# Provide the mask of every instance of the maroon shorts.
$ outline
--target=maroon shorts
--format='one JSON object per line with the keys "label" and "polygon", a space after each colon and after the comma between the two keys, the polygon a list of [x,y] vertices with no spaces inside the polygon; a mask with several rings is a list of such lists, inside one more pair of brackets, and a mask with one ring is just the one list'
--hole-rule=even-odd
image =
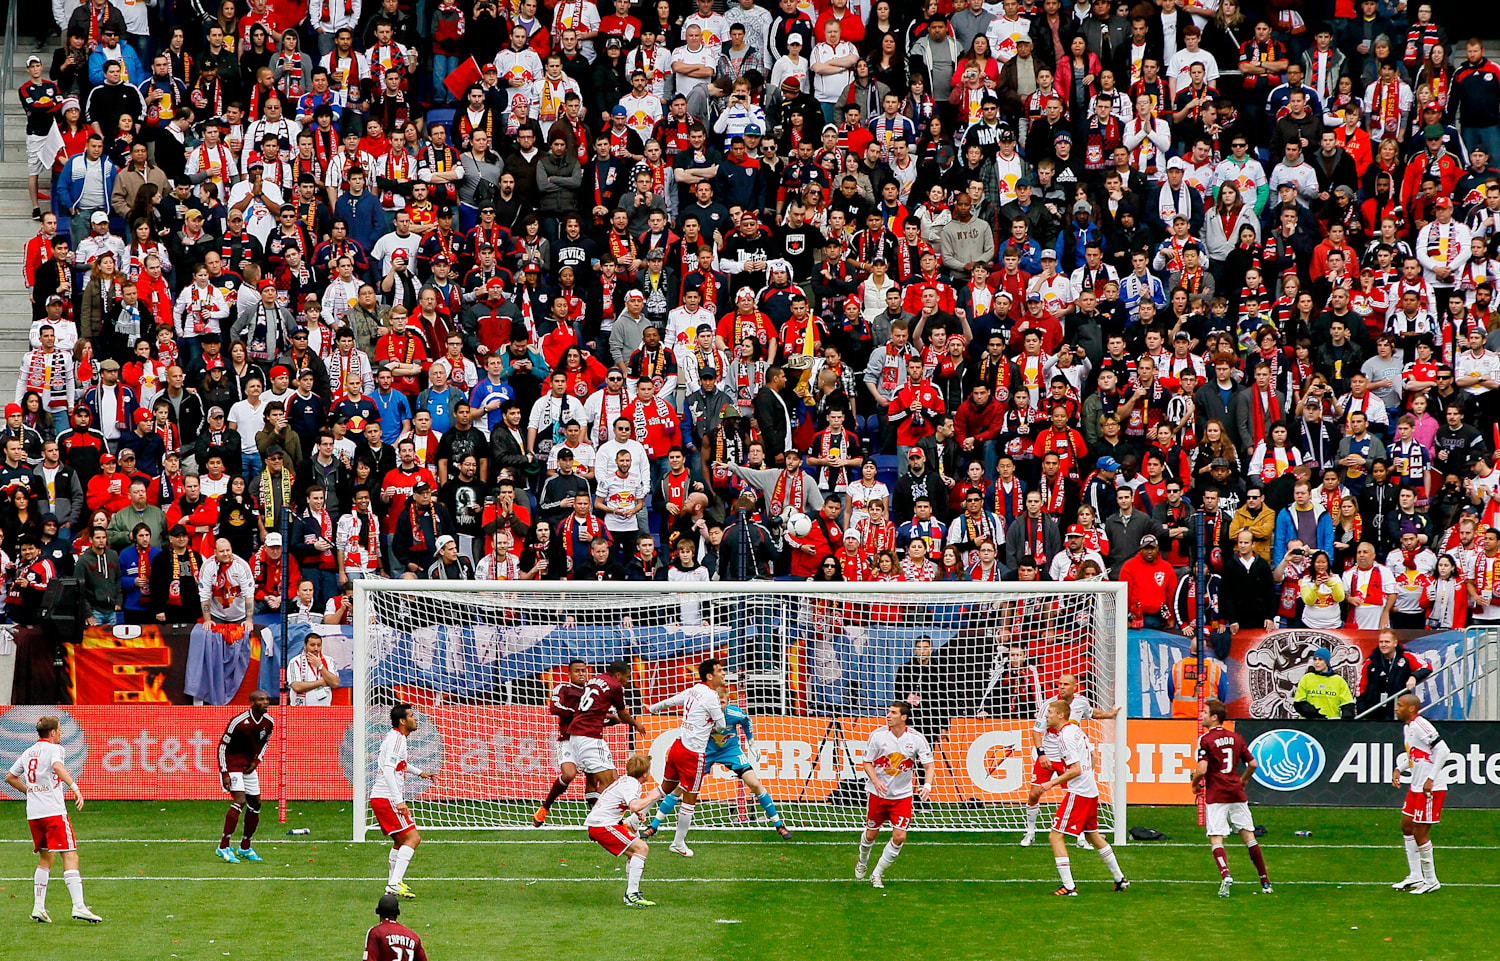
{"label": "maroon shorts", "polygon": [[1411,818],[1415,823],[1428,824],[1439,824],[1446,791],[1436,790],[1430,794],[1408,790],[1402,810],[1403,815]]}
{"label": "maroon shorts", "polygon": [[702,754],[688,750],[679,739],[673,742],[668,752],[663,773],[663,781],[673,781],[678,783],[684,792],[695,793],[700,791],[705,772],[705,767]]}
{"label": "maroon shorts", "polygon": [[626,850],[636,839],[634,833],[624,824],[609,826],[592,826],[588,828],[589,837],[617,857],[623,854]]}
{"label": "maroon shorts", "polygon": [[1095,797],[1084,797],[1068,792],[1065,800],[1059,805],[1055,814],[1052,830],[1075,838],[1084,833],[1098,831],[1097,815],[1099,799]]}
{"label": "maroon shorts", "polygon": [[871,830],[879,829],[888,820],[893,828],[904,830],[909,828],[912,815],[912,796],[894,800],[884,799],[870,793],[868,799],[866,827]]}
{"label": "maroon shorts", "polygon": [[47,817],[28,820],[34,843],[34,852],[39,853],[44,851],[59,852],[76,851],[76,842],[70,821],[66,815],[55,815]]}
{"label": "maroon shorts", "polygon": [[395,806],[387,799],[381,798],[371,798],[369,803],[382,833],[394,837],[416,828],[416,824],[409,815],[405,815],[396,810]]}

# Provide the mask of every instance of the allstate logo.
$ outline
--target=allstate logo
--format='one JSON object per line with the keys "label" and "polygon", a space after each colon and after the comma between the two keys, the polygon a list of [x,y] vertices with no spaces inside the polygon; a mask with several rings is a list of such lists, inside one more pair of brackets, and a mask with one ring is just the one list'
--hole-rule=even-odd
{"label": "allstate logo", "polygon": [[1268,789],[1286,792],[1298,790],[1314,783],[1324,770],[1326,757],[1323,747],[1315,738],[1299,730],[1280,729],[1262,733],[1250,744],[1249,749],[1257,764],[1254,779]]}

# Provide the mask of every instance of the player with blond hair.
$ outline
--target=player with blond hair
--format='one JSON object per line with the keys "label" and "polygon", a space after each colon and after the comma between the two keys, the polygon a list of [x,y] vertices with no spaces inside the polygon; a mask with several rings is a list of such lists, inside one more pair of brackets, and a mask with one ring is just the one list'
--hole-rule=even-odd
{"label": "player with blond hair", "polygon": [[1064,770],[1040,785],[1032,785],[1029,790],[1029,803],[1035,803],[1047,791],[1055,787],[1064,787],[1067,796],[1056,812],[1050,835],[1050,841],[1062,885],[1053,894],[1060,896],[1076,896],[1077,892],[1068,855],[1066,838],[1083,835],[1096,850],[1112,874],[1117,892],[1127,890],[1130,883],[1121,870],[1112,849],[1099,832],[1097,818],[1099,791],[1093,765],[1093,748],[1081,728],[1070,720],[1070,705],[1068,701],[1054,699],[1047,708],[1047,727],[1059,740]]}
{"label": "player with blond hair", "polygon": [[631,815],[640,815],[663,795],[660,787],[643,794],[645,782],[650,779],[650,759],[643,755],[634,755],[627,762],[625,776],[615,780],[603,790],[585,820],[589,837],[617,857],[623,854],[627,857],[627,887],[623,902],[630,907],[647,907],[656,904],[641,895],[639,888],[650,846],[645,840],[636,836],[624,820]]}
{"label": "player with blond hair", "polygon": [[36,726],[38,741],[21,754],[11,766],[5,778],[7,785],[25,795],[27,817],[39,863],[34,873],[34,898],[31,919],[41,923],[52,923],[45,904],[51,868],[58,853],[62,854],[65,884],[72,899],[72,918],[94,923],[104,920],[85,905],[76,841],[66,807],[66,788],[75,794],[75,807],[81,811],[86,802],[77,783],[67,771],[59,717],[48,715],[38,719]]}

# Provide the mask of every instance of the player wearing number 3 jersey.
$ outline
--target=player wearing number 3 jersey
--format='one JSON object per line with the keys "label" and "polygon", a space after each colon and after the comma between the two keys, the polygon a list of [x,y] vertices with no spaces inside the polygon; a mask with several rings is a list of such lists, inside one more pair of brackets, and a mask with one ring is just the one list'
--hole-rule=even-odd
{"label": "player wearing number 3 jersey", "polygon": [[1231,830],[1238,832],[1259,875],[1262,893],[1272,893],[1263,854],[1255,836],[1255,826],[1248,807],[1245,786],[1258,765],[1240,734],[1222,727],[1228,711],[1222,700],[1209,699],[1199,719],[1204,731],[1199,742],[1197,766],[1191,780],[1194,791],[1203,791],[1206,808],[1206,829],[1215,862],[1221,875],[1219,897],[1229,897],[1233,882],[1222,842]]}
{"label": "player wearing number 3 jersey", "polygon": [[[665,794],[680,794],[681,802],[677,809],[677,820],[674,840],[668,850],[685,857],[693,857],[693,852],[685,843],[707,768],[704,758],[711,734],[725,731],[725,718],[718,694],[726,679],[721,661],[708,658],[697,667],[701,682],[664,701],[648,706],[649,713],[656,714],[680,706],[684,712],[678,736],[669,749],[663,774],[661,790]],[[653,826],[642,833],[644,837],[653,837],[657,829]]]}
{"label": "player wearing number 3 jersey", "polygon": [[1064,771],[1040,785],[1032,785],[1029,790],[1029,803],[1034,803],[1047,791],[1055,787],[1063,787],[1067,793],[1065,801],[1058,807],[1050,834],[1050,842],[1062,884],[1053,894],[1061,896],[1077,896],[1065,838],[1083,835],[1097,851],[1113,876],[1116,891],[1126,891],[1130,883],[1121,870],[1112,849],[1099,832],[1097,818],[1099,792],[1093,766],[1093,749],[1079,725],[1070,722],[1070,705],[1068,701],[1054,699],[1047,708],[1047,727],[1059,740]]}
{"label": "player wearing number 3 jersey", "polygon": [[934,757],[931,747],[923,734],[907,726],[911,706],[903,700],[889,705],[887,716],[887,725],[872,732],[866,746],[862,768],[868,782],[868,795],[866,829],[861,838],[855,872],[856,880],[865,878],[870,853],[885,821],[892,824],[892,837],[883,850],[871,879],[873,887],[884,888],[883,874],[901,852],[912,817],[913,772],[919,763],[923,769],[923,782],[917,794],[925,802],[930,797],[935,773]]}
{"label": "player wearing number 3 jersey", "polygon": [[55,855],[62,853],[65,883],[73,902],[72,918],[95,923],[103,920],[85,905],[76,843],[66,808],[65,787],[74,790],[76,809],[83,810],[84,798],[78,785],[65,768],[59,717],[48,715],[38,719],[36,728],[39,740],[20,755],[10,768],[5,778],[7,784],[26,798],[26,814],[40,863],[34,873],[34,898],[31,919],[43,923],[51,923],[45,904],[46,892]]}

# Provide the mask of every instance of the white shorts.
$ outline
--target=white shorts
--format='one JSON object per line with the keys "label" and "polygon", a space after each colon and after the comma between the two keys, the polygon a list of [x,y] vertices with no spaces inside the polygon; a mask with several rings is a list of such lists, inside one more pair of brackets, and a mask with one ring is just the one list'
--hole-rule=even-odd
{"label": "white shorts", "polygon": [[568,764],[577,765],[574,749],[570,740],[553,740],[553,758],[554,768],[560,772],[563,765]]}
{"label": "white shorts", "polygon": [[48,160],[43,160],[42,152],[46,137],[26,134],[27,163],[28,175],[40,177],[51,172],[52,163]]}
{"label": "white shorts", "polygon": [[575,765],[585,774],[595,774],[616,769],[612,754],[604,739],[582,736],[570,736],[569,745]]}
{"label": "white shorts", "polygon": [[257,796],[261,794],[258,771],[249,773],[235,772],[229,772],[230,786],[231,792],[242,792],[248,795]]}
{"label": "white shorts", "polygon": [[1206,832],[1208,836],[1226,837],[1244,830],[1254,831],[1254,822],[1246,802],[1235,802],[1233,803],[1211,803],[1206,805]]}

